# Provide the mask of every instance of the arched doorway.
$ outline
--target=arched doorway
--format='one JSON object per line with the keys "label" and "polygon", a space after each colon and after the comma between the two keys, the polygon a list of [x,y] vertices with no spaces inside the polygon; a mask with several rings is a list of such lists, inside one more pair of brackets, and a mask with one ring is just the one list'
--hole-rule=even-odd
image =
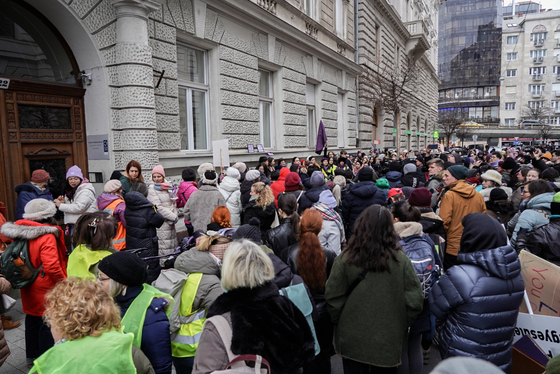
{"label": "arched doorway", "polygon": [[85,90],[81,86],[78,66],[72,52],[60,34],[49,21],[27,4],[10,0],[0,0],[0,34],[4,47],[0,53],[0,76],[7,84],[6,89],[0,89],[0,142],[2,146],[0,166],[0,175],[5,176],[0,184],[0,199],[8,205],[8,219],[14,219],[16,195],[13,191],[14,186],[28,181],[34,169],[46,169],[52,177],[49,186],[55,198],[63,193],[66,170],[74,164],[78,165],[87,176],[87,162],[83,99]]}

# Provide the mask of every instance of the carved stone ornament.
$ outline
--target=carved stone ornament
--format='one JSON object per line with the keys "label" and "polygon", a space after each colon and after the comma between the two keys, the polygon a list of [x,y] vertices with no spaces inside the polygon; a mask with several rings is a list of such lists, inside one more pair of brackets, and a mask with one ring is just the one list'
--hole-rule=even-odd
{"label": "carved stone ornament", "polygon": [[340,54],[344,55],[346,51],[346,45],[343,43],[338,42],[337,45],[337,52]]}
{"label": "carved stone ornament", "polygon": [[318,35],[318,28],[309,22],[306,22],[306,33],[312,37],[316,39],[317,39]]}
{"label": "carved stone ornament", "polygon": [[273,0],[257,0],[257,5],[261,6],[260,7],[273,14],[277,14],[276,13],[277,2]]}
{"label": "carved stone ornament", "polygon": [[149,14],[154,11],[158,10],[160,8],[160,4],[158,2],[151,0],[111,0],[111,4],[115,9],[117,14],[117,18],[126,17],[135,17],[142,18],[147,20]]}
{"label": "carved stone ornament", "polygon": [[56,148],[47,147],[34,151],[27,151],[25,154],[26,157],[41,157],[46,155],[55,156],[70,156],[70,152],[63,150],[56,149]]}

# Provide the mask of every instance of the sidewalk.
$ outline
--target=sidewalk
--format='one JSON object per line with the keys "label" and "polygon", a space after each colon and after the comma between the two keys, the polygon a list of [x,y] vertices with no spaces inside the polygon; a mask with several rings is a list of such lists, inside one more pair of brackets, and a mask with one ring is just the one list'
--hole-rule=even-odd
{"label": "sidewalk", "polygon": [[[6,340],[11,353],[0,369],[1,374],[14,374],[29,373],[26,362],[24,330],[25,315],[22,310],[21,298],[20,300],[18,294],[18,299],[16,305],[9,311],[5,314],[13,317],[12,321],[16,321],[21,323],[20,327],[13,329],[4,331]],[[15,297],[14,292],[10,292],[11,297]]]}

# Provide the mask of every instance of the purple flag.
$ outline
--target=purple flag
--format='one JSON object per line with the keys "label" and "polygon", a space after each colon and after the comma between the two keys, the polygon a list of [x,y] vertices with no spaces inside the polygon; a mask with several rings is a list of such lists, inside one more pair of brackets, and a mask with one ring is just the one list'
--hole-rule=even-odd
{"label": "purple flag", "polygon": [[319,125],[317,138],[316,147],[316,153],[320,155],[324,148],[327,142],[327,137],[324,125],[323,124],[322,120],[321,120]]}

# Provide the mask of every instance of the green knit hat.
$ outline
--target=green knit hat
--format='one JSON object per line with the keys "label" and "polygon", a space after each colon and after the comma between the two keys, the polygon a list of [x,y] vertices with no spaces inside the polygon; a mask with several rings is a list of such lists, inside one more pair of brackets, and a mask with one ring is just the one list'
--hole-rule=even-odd
{"label": "green knit hat", "polygon": [[461,165],[454,165],[447,168],[447,171],[452,174],[452,176],[456,178],[458,180],[466,179],[467,178],[468,170],[465,166]]}
{"label": "green knit hat", "polygon": [[376,181],[376,187],[377,187],[381,189],[388,190],[390,187],[389,182],[388,180],[384,178],[381,178]]}

